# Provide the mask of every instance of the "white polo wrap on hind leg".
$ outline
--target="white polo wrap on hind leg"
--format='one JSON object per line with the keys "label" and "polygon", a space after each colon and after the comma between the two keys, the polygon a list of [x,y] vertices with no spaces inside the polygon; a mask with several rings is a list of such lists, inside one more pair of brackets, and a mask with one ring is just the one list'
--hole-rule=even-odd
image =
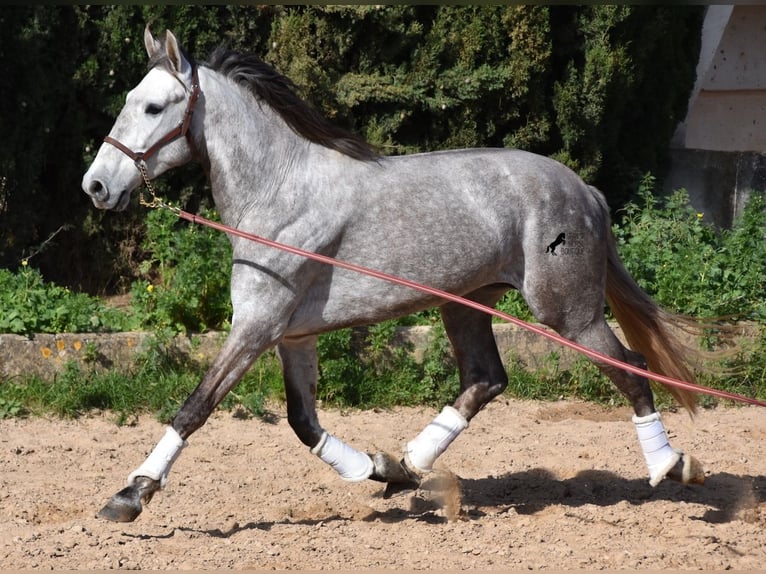
{"label": "white polo wrap on hind leg", "polygon": [[164,435],[147,459],[143,462],[141,466],[130,474],[127,481],[128,485],[132,485],[137,477],[141,476],[145,476],[160,482],[163,489],[167,482],[170,469],[184,447],[188,445],[188,441],[182,439],[178,433],[172,427],[168,426]]}
{"label": "white polo wrap on hind leg", "polygon": [[367,479],[372,475],[374,468],[373,462],[370,456],[355,449],[329,433],[324,432],[318,444],[311,449],[311,453],[316,455],[323,461],[335,469],[343,480],[351,482],[357,482]]}
{"label": "white polo wrap on hind leg", "polygon": [[422,472],[430,472],[436,460],[468,425],[467,420],[454,408],[450,406],[445,406],[439,415],[430,423],[424,429],[416,438],[407,443],[405,450],[405,460],[412,469]]}
{"label": "white polo wrap on hind leg", "polygon": [[672,448],[669,443],[666,432],[659,413],[655,412],[650,415],[642,417],[633,416],[633,420],[649,471],[650,479],[650,485],[654,487],[662,480],[681,458],[681,453]]}

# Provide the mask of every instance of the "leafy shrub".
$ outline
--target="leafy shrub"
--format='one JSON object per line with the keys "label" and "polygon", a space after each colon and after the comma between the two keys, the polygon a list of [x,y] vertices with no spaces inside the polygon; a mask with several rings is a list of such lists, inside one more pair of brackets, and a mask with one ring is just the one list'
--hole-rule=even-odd
{"label": "leafy shrub", "polygon": [[[147,234],[142,246],[150,257],[141,266],[142,278],[134,283],[131,290],[133,307],[144,328],[170,328],[179,332],[201,332],[212,329],[226,328],[231,312],[229,284],[231,265],[231,248],[225,234],[200,225],[188,224],[179,220],[170,210],[158,209],[147,213]],[[217,217],[212,210],[202,209],[201,216],[211,219]]]}
{"label": "leafy shrub", "polygon": [[66,288],[50,283],[46,283],[39,271],[29,266],[25,260],[17,274],[5,269],[0,270],[0,333],[11,333],[27,335],[35,333],[88,332],[124,330],[131,327],[131,323],[127,315],[117,310],[108,308],[97,299],[81,293],[75,293]]}
{"label": "leafy shrub", "polygon": [[[10,266],[27,252],[31,243],[66,221],[74,224],[66,240],[37,260],[46,277],[85,287],[92,293],[122,289],[135,279],[139,252],[133,249],[144,224],[136,210],[114,217],[95,211],[75,190],[126,96],[145,73],[146,56],[141,37],[148,21],[156,32],[172,28],[190,55],[203,59],[218,43],[259,54],[302,87],[302,94],[329,118],[360,133],[391,154],[472,145],[517,147],[559,157],[611,194],[611,205],[618,205],[638,174],[664,168],[668,141],[685,110],[694,81],[704,6],[520,5],[451,6],[447,5],[328,5],[281,6],[176,4],[46,6],[24,3],[1,11],[0,56],[7,81],[0,86],[0,126],[11,126],[0,140],[0,266]],[[188,187],[201,172],[196,165],[189,171],[174,170],[163,177],[174,190]]]}
{"label": "leafy shrub", "polygon": [[662,200],[653,195],[654,178],[646,176],[639,191],[640,204],[628,203],[622,223],[613,227],[621,256],[627,268],[643,289],[669,310],[697,316],[710,317],[730,316],[759,321],[766,319],[766,299],[763,294],[766,283],[766,200],[763,195],[754,193],[732,230],[719,231],[704,221],[704,214],[695,211],[685,190],[679,190]]}
{"label": "leafy shrub", "polygon": [[0,398],[0,420],[18,417],[25,413],[26,409],[20,401],[11,399],[4,399]]}
{"label": "leafy shrub", "polygon": [[401,343],[394,345],[398,321],[386,321],[363,330],[345,329],[321,335],[318,345],[320,363],[320,383],[318,391],[318,399],[334,405],[348,407],[389,407],[397,405],[442,404],[455,399],[458,391],[458,380],[450,350],[442,329],[436,328],[423,362],[417,362],[411,354],[412,349]]}

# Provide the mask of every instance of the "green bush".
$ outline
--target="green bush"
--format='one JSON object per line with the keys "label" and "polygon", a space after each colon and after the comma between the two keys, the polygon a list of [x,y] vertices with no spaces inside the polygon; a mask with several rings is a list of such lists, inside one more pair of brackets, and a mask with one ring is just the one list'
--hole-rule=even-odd
{"label": "green bush", "polygon": [[39,333],[118,331],[130,329],[132,325],[130,319],[125,313],[106,307],[100,300],[81,293],[75,293],[64,287],[45,282],[39,271],[29,266],[26,259],[17,273],[0,268],[0,332],[27,335]]}
{"label": "green bush", "polygon": [[321,335],[318,346],[320,377],[317,398],[327,404],[345,407],[389,407],[397,405],[440,405],[455,399],[458,392],[459,384],[453,359],[443,329],[435,328],[423,362],[417,362],[413,357],[411,348],[400,343],[393,346],[399,321],[386,321],[363,330],[345,329]]}
{"label": "green bush", "polygon": [[654,179],[647,175],[639,191],[640,203],[629,203],[625,208],[623,221],[613,227],[623,261],[640,286],[663,306],[673,311],[701,317],[720,317],[727,316],[763,322],[766,318],[766,298],[763,293],[766,280],[766,202],[763,195],[754,193],[732,229],[720,231],[705,222],[705,215],[695,211],[685,190],[679,190],[664,199],[653,195]]}
{"label": "green bush", "polygon": [[[53,6],[21,4],[0,11],[0,61],[6,81],[0,84],[0,125],[6,128],[0,141],[0,267],[14,267],[31,246],[66,222],[72,225],[64,240],[35,260],[46,279],[91,293],[122,292],[139,276],[144,213],[135,209],[118,214],[100,213],[77,191],[83,174],[123,104],[125,95],[147,71],[142,36],[147,21],[157,33],[172,28],[189,54],[203,60],[218,43],[258,54],[297,83],[303,96],[333,121],[362,134],[389,154],[462,146],[517,147],[560,158],[609,194],[610,205],[620,207],[641,172],[663,173],[670,136],[683,115],[693,86],[704,6],[570,5],[306,5],[298,6],[166,4]],[[172,200],[193,188],[203,188],[199,166],[164,174]],[[191,199],[186,210],[197,210]]]}
{"label": "green bush", "polygon": [[[149,211],[146,218],[147,231],[142,247],[149,256],[140,267],[143,278],[134,283],[131,290],[134,311],[144,329],[170,328],[179,332],[198,332],[226,328],[231,314],[230,293],[229,288],[231,268],[231,247],[225,234],[201,225],[187,223],[179,220],[173,212],[163,209]],[[201,215],[207,218],[216,218],[215,212],[203,208]]]}

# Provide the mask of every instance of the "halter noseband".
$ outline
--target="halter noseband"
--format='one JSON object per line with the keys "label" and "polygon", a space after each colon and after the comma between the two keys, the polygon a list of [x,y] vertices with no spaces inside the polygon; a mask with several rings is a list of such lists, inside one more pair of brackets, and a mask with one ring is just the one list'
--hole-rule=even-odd
{"label": "halter noseband", "polygon": [[185,137],[192,151],[192,155],[196,155],[197,149],[189,130],[195,106],[201,93],[198,76],[198,72],[196,64],[192,63],[192,81],[191,92],[182,121],[173,129],[146,150],[142,152],[135,152],[117,140],[109,136],[104,137],[104,142],[109,144],[115,147],[132,159],[146,180],[149,181],[144,166],[145,161],[154,155],[163,147],[174,141],[180,137]]}

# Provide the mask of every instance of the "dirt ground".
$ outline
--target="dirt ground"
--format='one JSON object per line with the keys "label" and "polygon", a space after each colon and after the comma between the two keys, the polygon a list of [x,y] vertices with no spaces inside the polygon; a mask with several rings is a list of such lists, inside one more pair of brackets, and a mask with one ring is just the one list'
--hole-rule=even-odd
{"label": "dirt ground", "polygon": [[[442,469],[417,492],[384,499],[378,483],[346,484],[296,440],[278,406],[271,421],[238,418],[231,413],[217,413],[192,439],[173,469],[167,489],[157,494],[135,523],[119,524],[98,519],[95,514],[163,435],[163,426],[149,416],[119,428],[108,414],[71,421],[37,419],[0,421],[0,569],[179,569],[422,570],[477,569],[755,569],[766,565],[766,413],[756,407],[704,410],[693,420],[684,412],[663,415],[673,446],[695,454],[709,470],[705,486],[684,486],[667,481],[651,489],[628,410],[603,408],[578,402],[542,403],[499,399],[482,412],[436,464]],[[375,412],[322,411],[321,420],[327,429],[361,449],[396,452],[437,414],[433,409],[405,409]]]}

